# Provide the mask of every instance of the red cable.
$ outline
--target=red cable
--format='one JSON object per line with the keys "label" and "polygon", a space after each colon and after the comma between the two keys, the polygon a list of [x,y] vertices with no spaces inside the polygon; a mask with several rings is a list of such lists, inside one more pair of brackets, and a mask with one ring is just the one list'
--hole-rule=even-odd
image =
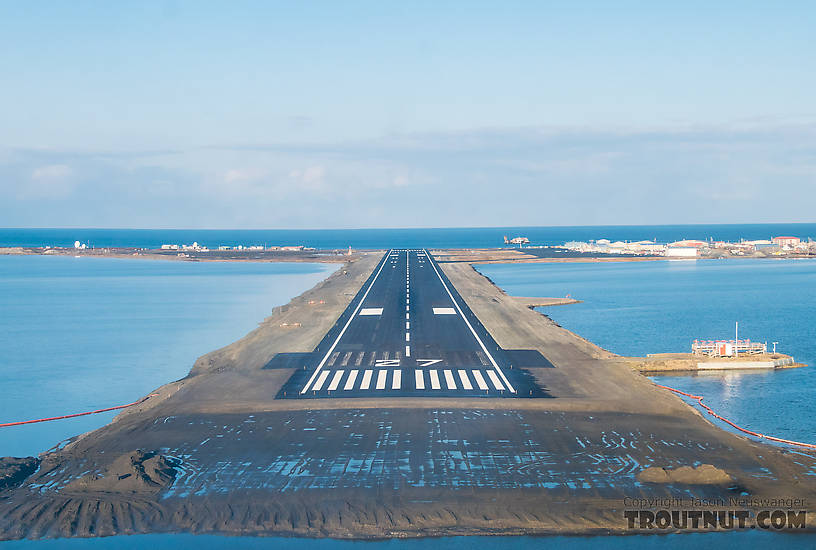
{"label": "red cable", "polygon": [[656,386],[678,394],[684,395],[697,401],[699,405],[707,411],[711,415],[726,423],[740,431],[761,439],[765,439],[782,443],[809,448],[816,449],[816,445],[812,444],[789,440],[763,434],[746,429],[739,426],[733,422],[723,417],[715,412],[710,407],[703,403],[703,396],[694,395],[664,385],[656,384]]}
{"label": "red cable", "polygon": [[32,420],[4,423],[0,424],[0,428],[21,425],[37,423],[49,421],[65,419],[83,416],[116,410],[127,408],[144,402],[152,396],[156,396],[159,394],[151,394],[135,402],[128,404],[79,413],[72,414],[54,417],[44,418]]}

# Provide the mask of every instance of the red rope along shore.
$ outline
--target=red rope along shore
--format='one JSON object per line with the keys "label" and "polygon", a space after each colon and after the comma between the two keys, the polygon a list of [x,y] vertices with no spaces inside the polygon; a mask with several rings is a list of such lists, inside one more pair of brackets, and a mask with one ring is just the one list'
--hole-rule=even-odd
{"label": "red rope along shore", "polygon": [[0,423],[0,428],[51,421],[71,418],[95,414],[116,410],[123,409],[143,403],[151,397],[158,395],[159,394],[152,394],[132,403],[85,412],[53,417],[6,423]]}
{"label": "red rope along shore", "polygon": [[688,393],[663,385],[655,384],[655,386],[668,390],[677,394],[683,395],[695,400],[703,408],[711,415],[740,431],[758,438],[812,449],[816,449],[816,444],[812,444],[779,438],[752,431],[742,427],[727,419],[718,414],[703,402],[704,397]]}

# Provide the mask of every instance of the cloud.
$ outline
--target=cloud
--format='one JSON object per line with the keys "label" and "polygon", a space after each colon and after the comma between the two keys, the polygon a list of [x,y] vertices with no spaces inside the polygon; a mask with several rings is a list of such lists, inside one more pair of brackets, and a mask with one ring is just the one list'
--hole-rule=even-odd
{"label": "cloud", "polygon": [[19,178],[16,196],[17,200],[56,200],[63,199],[71,195],[74,190],[74,182],[72,181],[73,171],[67,164],[53,164],[51,165],[39,166],[32,169],[28,178]]}
{"label": "cloud", "polygon": [[305,169],[294,169],[289,172],[289,177],[297,183],[302,185],[310,189],[322,189],[326,173],[325,167],[320,165],[306,167]]}
{"label": "cloud", "polygon": [[[816,199],[816,124],[762,121],[725,126],[661,128],[491,128],[449,133],[396,135],[355,142],[227,145],[195,149],[162,155],[133,151],[126,155],[75,154],[70,151],[0,151],[0,191],[14,198],[0,205],[0,215],[8,225],[56,225],[214,227],[294,227],[560,225],[749,222],[776,221],[783,210],[768,205],[784,204],[785,218],[801,222],[814,219],[808,206]],[[54,208],[48,211],[36,201],[48,197]]]}
{"label": "cloud", "polygon": [[37,181],[54,181],[63,180],[71,175],[72,171],[69,166],[62,164],[52,165],[39,167],[34,170],[30,179]]}

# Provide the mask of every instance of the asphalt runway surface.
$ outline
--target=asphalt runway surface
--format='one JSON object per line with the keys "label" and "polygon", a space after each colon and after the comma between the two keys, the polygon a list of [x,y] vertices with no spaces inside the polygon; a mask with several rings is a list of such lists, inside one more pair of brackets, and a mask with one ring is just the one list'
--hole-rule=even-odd
{"label": "asphalt runway surface", "polygon": [[397,397],[401,396],[444,397],[543,397],[547,394],[534,383],[531,376],[513,364],[512,354],[500,348],[471,311],[426,249],[392,249],[387,252],[335,325],[312,353],[293,360],[303,364],[282,388],[277,398]]}

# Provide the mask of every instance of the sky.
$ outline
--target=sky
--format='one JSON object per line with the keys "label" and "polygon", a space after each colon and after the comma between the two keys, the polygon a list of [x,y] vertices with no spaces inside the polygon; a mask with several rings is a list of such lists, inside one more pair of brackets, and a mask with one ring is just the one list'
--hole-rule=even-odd
{"label": "sky", "polygon": [[631,2],[464,1],[186,2],[32,2],[0,2],[0,227],[311,228],[509,226],[712,223],[814,222],[816,198],[816,2]]}

